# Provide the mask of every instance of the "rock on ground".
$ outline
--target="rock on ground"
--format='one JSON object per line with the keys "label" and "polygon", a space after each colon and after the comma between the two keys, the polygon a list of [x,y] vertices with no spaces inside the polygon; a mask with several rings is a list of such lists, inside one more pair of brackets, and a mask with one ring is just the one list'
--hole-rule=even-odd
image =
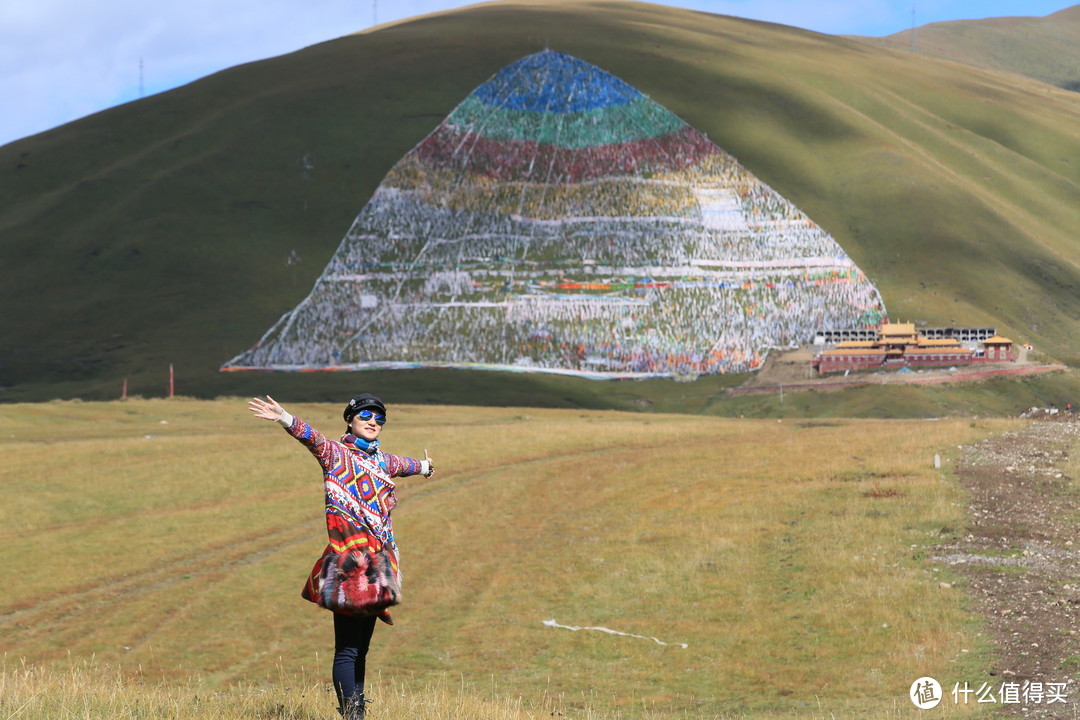
{"label": "rock on ground", "polygon": [[[1080,718],[1080,685],[1074,678],[1080,671],[1080,539],[1077,534],[1080,505],[1080,490],[1063,471],[1069,452],[1080,444],[1080,417],[1071,413],[1027,412],[1031,422],[1019,431],[988,439],[964,449],[957,466],[959,482],[970,492],[970,522],[962,538],[935,548],[935,560],[949,564],[967,580],[975,610],[985,618],[985,629],[997,646],[995,658],[985,677],[970,684],[974,690],[983,682],[992,685],[999,701],[994,707],[994,717],[1011,716],[1034,718]],[[1002,684],[1027,691],[1027,702],[1000,703]],[[949,702],[953,686],[942,687]]]}

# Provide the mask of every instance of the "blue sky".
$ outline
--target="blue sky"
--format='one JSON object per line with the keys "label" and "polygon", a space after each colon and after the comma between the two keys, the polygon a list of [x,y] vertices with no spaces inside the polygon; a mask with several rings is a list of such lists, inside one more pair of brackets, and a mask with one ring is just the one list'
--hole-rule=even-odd
{"label": "blue sky", "polygon": [[[278,55],[384,23],[473,4],[454,0],[147,0],[0,0],[0,95],[6,112],[0,113],[0,145],[41,132],[104,109],[182,85],[225,68]],[[832,34],[886,35],[910,28],[913,20],[918,25],[948,20],[1008,16],[1044,16],[1077,3],[1069,0],[669,0],[663,4],[780,23]]]}

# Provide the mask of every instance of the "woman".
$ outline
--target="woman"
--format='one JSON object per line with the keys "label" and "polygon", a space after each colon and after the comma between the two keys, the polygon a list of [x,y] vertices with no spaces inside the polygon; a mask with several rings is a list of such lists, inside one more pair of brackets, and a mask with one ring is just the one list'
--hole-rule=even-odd
{"label": "woman", "polygon": [[377,440],[387,419],[386,407],[378,397],[365,393],[353,397],[343,411],[347,431],[340,441],[332,441],[285,410],[267,394],[266,399],[253,398],[248,405],[255,417],[277,422],[309,449],[323,468],[329,543],[316,563],[301,596],[334,612],[335,644],[333,680],[341,714],[348,720],[361,719],[365,713],[364,679],[367,653],[376,618],[392,624],[387,608],[400,600],[400,573],[390,514],[396,504],[395,485],[390,478],[421,474],[429,478],[435,470],[430,457],[421,460],[383,453]]}

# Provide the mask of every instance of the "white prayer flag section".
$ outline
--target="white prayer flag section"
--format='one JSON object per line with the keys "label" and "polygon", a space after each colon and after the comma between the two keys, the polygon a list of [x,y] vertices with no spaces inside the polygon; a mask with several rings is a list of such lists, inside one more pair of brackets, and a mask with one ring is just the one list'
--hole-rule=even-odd
{"label": "white prayer flag section", "polygon": [[706,230],[721,232],[730,231],[749,232],[750,228],[742,212],[741,202],[735,192],[729,188],[696,188],[694,192],[702,213],[702,224]]}
{"label": "white prayer flag section", "polygon": [[476,89],[425,139],[395,165],[358,216],[310,294],[276,323],[254,347],[227,362],[222,369],[328,370],[439,366],[564,373],[592,377],[694,376],[756,369],[771,348],[794,347],[811,341],[817,328],[875,327],[886,315],[879,293],[831,236],[696,130],[618,78],[576,58],[546,50],[513,63]]}

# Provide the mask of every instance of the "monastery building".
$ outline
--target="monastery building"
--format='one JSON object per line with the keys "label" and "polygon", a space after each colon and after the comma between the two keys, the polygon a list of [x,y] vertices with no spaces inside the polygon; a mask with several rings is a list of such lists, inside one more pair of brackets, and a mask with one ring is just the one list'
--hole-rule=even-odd
{"label": "monastery building", "polygon": [[957,336],[962,333],[948,333],[951,337],[942,337],[943,331],[933,330],[920,335],[913,323],[885,323],[879,328],[875,339],[842,341],[816,355],[813,361],[814,368],[821,374],[855,370],[895,370],[907,367],[934,367],[964,365],[986,362],[1009,362],[1015,359],[1011,340],[994,334],[978,343],[981,347],[966,347]]}

